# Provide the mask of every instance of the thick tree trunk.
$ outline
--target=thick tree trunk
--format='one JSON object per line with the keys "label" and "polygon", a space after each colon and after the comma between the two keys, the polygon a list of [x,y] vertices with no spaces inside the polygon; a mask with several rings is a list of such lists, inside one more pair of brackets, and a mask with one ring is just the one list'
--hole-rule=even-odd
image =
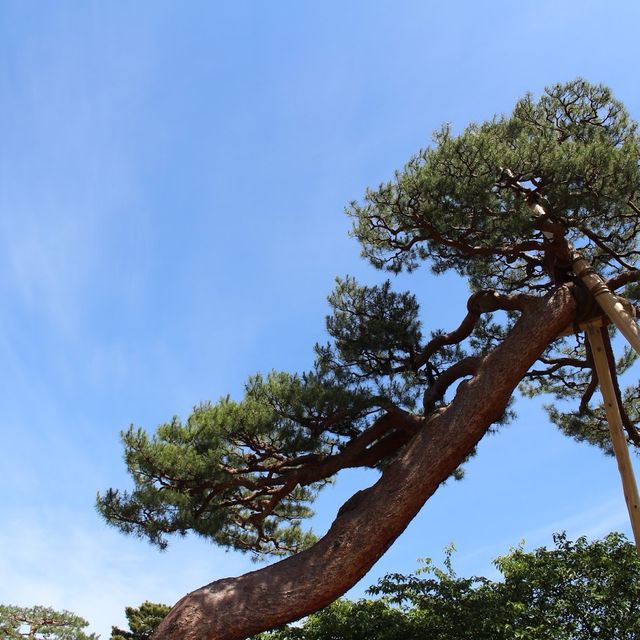
{"label": "thick tree trunk", "polygon": [[485,358],[476,375],[470,380],[461,384],[453,401],[444,409],[431,416],[395,462],[389,466],[373,486],[357,494],[346,503],[326,535],[309,549],[265,568],[236,577],[218,580],[187,595],[176,604],[154,634],[154,640],[242,640],[253,634],[298,619],[327,605],[340,596],[360,580],[400,534],[442,482],[456,469],[485,433],[488,428],[503,412],[517,384],[544,349],[574,318],[575,302],[568,288],[562,287],[549,297],[531,303],[504,342]]}

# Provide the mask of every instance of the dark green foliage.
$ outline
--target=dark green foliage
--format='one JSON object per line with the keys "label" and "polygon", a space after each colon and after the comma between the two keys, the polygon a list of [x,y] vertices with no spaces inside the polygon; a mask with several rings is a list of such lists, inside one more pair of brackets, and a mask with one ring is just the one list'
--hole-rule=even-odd
{"label": "dark green foliage", "polygon": [[399,294],[391,290],[391,284],[388,280],[380,286],[362,287],[352,278],[338,279],[336,289],[328,299],[334,313],[327,319],[327,331],[334,340],[335,350],[339,355],[342,370],[348,367],[353,378],[379,378],[383,374],[389,374],[403,365],[407,358],[417,355],[417,349],[422,337],[418,317],[419,306],[415,297],[407,292]]}
{"label": "dark green foliage", "polygon": [[[556,403],[545,405],[550,419],[567,435],[579,441],[587,442],[599,447],[608,454],[613,454],[609,429],[603,402],[593,400],[599,393],[594,366],[588,343],[583,336],[578,334],[571,338],[557,343],[548,349],[541,359],[542,367],[531,370],[521,388],[526,395],[548,394],[555,398]],[[640,390],[636,385],[620,392],[620,409],[630,443],[639,445],[636,424],[639,422],[638,405]],[[637,359],[637,355],[630,347],[625,347],[623,354],[615,363],[615,369],[618,375],[625,373]]]}
{"label": "dark green foliage", "polygon": [[435,568],[429,561],[414,575],[391,574],[380,580],[369,592],[383,597],[379,600],[339,601],[306,619],[301,627],[288,627],[261,635],[260,640],[602,640],[636,640],[640,635],[640,560],[634,547],[619,534],[611,534],[602,540],[589,542],[584,537],[572,542],[563,535],[555,536],[555,548],[526,552],[518,548],[495,562],[502,575],[500,582],[481,577],[461,578],[455,575],[449,554],[444,569]]}
{"label": "dark green foliage", "polygon": [[341,386],[365,385],[378,399],[381,405],[398,405],[410,409],[414,408],[417,394],[421,388],[416,377],[418,373],[410,364],[420,353],[422,334],[418,318],[419,306],[415,297],[409,293],[397,293],[391,290],[391,284],[388,280],[378,287],[361,286],[351,277],[337,280],[336,288],[328,299],[333,311],[327,319],[327,330],[334,343],[316,347],[318,369]]}
{"label": "dark green foliage", "polygon": [[527,290],[550,283],[540,222],[531,210],[530,203],[542,202],[550,220],[563,226],[570,240],[607,275],[611,274],[613,254],[633,260],[637,257],[638,194],[640,190],[639,143],[635,125],[607,88],[580,80],[550,88],[538,102],[529,95],[517,103],[512,115],[469,127],[458,137],[446,126],[434,136],[435,146],[419,153],[392,181],[366,193],[365,204],[352,203],[349,213],[354,219],[354,233],[363,244],[363,253],[376,266],[394,271],[415,269],[421,261],[428,261],[437,273],[451,268],[470,278],[475,287],[506,291]]}
{"label": "dark green foliage", "polygon": [[[265,380],[259,377],[253,379],[247,389],[247,398],[240,404],[224,398],[215,405],[206,404],[196,407],[185,425],[176,418],[170,423],[162,425],[151,438],[145,431],[131,427],[123,436],[126,452],[126,462],[137,486],[132,494],[109,490],[99,501],[99,510],[109,519],[115,519],[122,530],[147,536],[162,547],[166,544],[164,534],[171,532],[184,533],[190,529],[224,546],[251,548],[258,542],[247,521],[255,513],[259,513],[272,497],[267,484],[262,492],[260,480],[268,471],[270,462],[277,465],[276,453],[294,451],[296,455],[317,454],[328,447],[316,434],[300,427],[294,417],[277,414],[274,404],[280,401],[284,405],[308,390],[298,378],[273,373]],[[305,504],[312,498],[316,487],[298,487],[279,503],[264,525],[262,534],[266,543],[276,538],[280,547],[292,547],[304,540],[295,523],[310,514]],[[278,528],[283,521],[294,523],[286,532]]]}
{"label": "dark green foliage", "polygon": [[523,637],[539,640],[584,640],[601,639],[632,640],[640,636],[640,561],[635,547],[619,534],[611,534],[602,540],[589,543],[583,537],[572,543],[563,535],[555,536],[556,550],[539,549],[531,553],[519,550],[497,560],[496,564],[504,577],[509,629],[522,631]]}
{"label": "dark green foliage", "polygon": [[110,638],[110,640],[149,640],[157,627],[172,608],[167,605],[145,601],[138,608],[130,607],[125,607],[125,613],[130,631],[126,631],[113,626]]}
{"label": "dark green foliage", "polygon": [[[338,282],[335,293],[328,299],[334,313],[327,318],[327,329],[334,343],[316,347],[317,359],[314,371],[301,375],[273,372],[267,376],[256,375],[247,382],[245,397],[240,403],[224,397],[218,403],[198,405],[184,425],[178,418],[159,427],[154,435],[133,427],[122,434],[126,462],[136,485],[132,492],[109,490],[98,498],[98,508],[108,521],[128,533],[135,533],[164,548],[167,542],[165,534],[192,531],[225,546],[260,553],[290,553],[314,541],[313,535],[300,527],[300,521],[311,514],[308,504],[339,468],[331,462],[369,438],[368,430],[384,410],[413,409],[417,394],[428,382],[412,363],[422,350],[417,300],[411,295],[392,292],[388,282],[376,287],[360,287],[351,277]],[[431,376],[461,354],[460,348],[444,349],[433,357],[427,375]],[[383,451],[366,465],[379,466],[387,459],[389,451]],[[386,432],[370,439],[369,445],[377,443]],[[346,461],[343,466],[360,466]]]}
{"label": "dark green foliage", "polygon": [[397,640],[401,639],[412,640],[417,638],[413,622],[408,614],[400,609],[391,607],[382,601],[361,600],[357,602],[342,599],[336,601],[320,612],[311,616],[304,621],[304,625],[299,627],[291,626],[257,636],[252,640]]}
{"label": "dark green foliage", "polygon": [[5,640],[21,640],[25,638],[36,640],[99,640],[95,634],[87,634],[82,630],[90,624],[82,618],[67,611],[57,611],[51,608],[42,606],[24,607],[5,605],[0,605],[0,639]]}
{"label": "dark green foliage", "polygon": [[[415,296],[393,292],[388,282],[376,287],[361,287],[351,278],[339,280],[329,302],[334,312],[326,319],[332,343],[316,346],[315,370],[302,375],[273,372],[266,376],[256,375],[247,382],[245,398],[239,403],[228,398],[196,407],[185,424],[177,418],[159,427],[153,435],[133,426],[122,434],[126,463],[136,485],[131,493],[111,489],[98,497],[98,509],[108,521],[125,532],[137,534],[164,548],[167,534],[192,531],[223,546],[259,553],[292,553],[314,541],[313,533],[302,530],[300,521],[312,514],[308,504],[339,469],[351,466],[383,467],[407,439],[408,433],[396,428],[373,435],[372,427],[384,411],[409,411],[415,408],[417,396],[450,365],[465,355],[458,345],[444,346],[426,361],[426,368],[419,360],[424,349]],[[352,452],[366,445],[369,454],[353,458]]]}
{"label": "dark green foliage", "polygon": [[[519,101],[512,113],[466,129],[458,136],[447,126],[435,135],[433,146],[419,153],[395,178],[349,208],[364,254],[377,267],[391,271],[412,270],[425,260],[437,274],[451,268],[467,278],[474,293],[458,328],[423,330],[424,316],[413,293],[393,291],[390,282],[364,287],[351,278],[338,279],[327,320],[328,343],[316,345],[312,370],[298,375],[277,372],[251,377],[242,400],[223,399],[196,407],[185,423],[175,418],[152,434],[133,426],[122,434],[126,463],[135,484],[130,492],[110,489],[98,497],[98,509],[108,522],[125,532],[139,535],[164,548],[170,534],[193,532],[223,546],[259,554],[297,552],[315,539],[302,525],[317,494],[342,469],[360,467],[384,469],[412,438],[423,419],[450,402],[460,382],[475,374],[484,357],[500,344],[530,299],[568,282],[579,303],[579,321],[594,314],[593,301],[576,280],[570,261],[574,247],[633,302],[639,302],[637,230],[640,219],[640,144],[635,125],[607,88],[580,80],[549,88],[537,101],[530,95]],[[590,352],[580,337],[555,339],[523,381],[526,394],[551,394],[555,401],[549,416],[568,435],[611,450],[603,410],[594,400],[597,381]],[[638,403],[640,388],[618,390],[628,440],[640,446]],[[628,352],[617,362],[620,374],[631,365],[634,357]],[[507,407],[498,425],[513,416]]]}

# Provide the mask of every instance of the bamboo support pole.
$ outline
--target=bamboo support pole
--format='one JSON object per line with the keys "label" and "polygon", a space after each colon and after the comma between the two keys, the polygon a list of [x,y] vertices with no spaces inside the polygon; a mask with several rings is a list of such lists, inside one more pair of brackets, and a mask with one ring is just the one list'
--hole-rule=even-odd
{"label": "bamboo support pole", "polygon": [[620,411],[613,384],[609,363],[601,333],[601,328],[595,324],[586,325],[587,335],[591,346],[599,384],[604,401],[607,418],[612,440],[613,448],[622,482],[624,495],[638,552],[640,555],[640,498],[624,433]]}
{"label": "bamboo support pole", "polygon": [[624,306],[618,297],[614,295],[600,275],[596,273],[588,262],[576,253],[573,262],[573,271],[583,282],[605,313],[621,332],[636,352],[640,355],[640,331],[633,317]]}

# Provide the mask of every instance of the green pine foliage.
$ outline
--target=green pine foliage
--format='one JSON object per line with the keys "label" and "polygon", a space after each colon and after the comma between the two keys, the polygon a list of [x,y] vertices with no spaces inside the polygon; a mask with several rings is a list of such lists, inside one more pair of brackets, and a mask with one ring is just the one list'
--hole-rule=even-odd
{"label": "green pine foliage", "polygon": [[448,125],[434,135],[434,144],[414,157],[392,181],[366,193],[364,204],[354,202],[347,212],[354,218],[354,234],[363,245],[363,254],[377,267],[392,271],[411,270],[426,261],[437,274],[450,268],[469,278],[475,287],[512,292],[550,285],[544,263],[534,254],[541,253],[540,220],[531,214],[530,202],[542,202],[550,219],[563,225],[569,239],[608,276],[612,251],[623,257],[636,250],[637,210],[633,201],[640,190],[640,144],[635,124],[606,87],[579,80],[549,88],[537,102],[530,94],[517,103],[511,115],[498,117],[481,125],[473,124],[456,136]]}
{"label": "green pine foliage", "polygon": [[[335,293],[328,300],[335,312],[326,320],[332,343],[316,346],[316,364],[313,370],[299,376],[280,372],[254,376],[247,382],[245,398],[240,403],[226,397],[216,403],[197,406],[184,424],[177,418],[159,427],[153,435],[133,426],[122,434],[126,463],[136,484],[133,492],[109,490],[98,498],[98,508],[105,518],[124,532],[138,534],[164,549],[169,533],[184,534],[190,530],[223,546],[259,553],[285,554],[297,551],[316,540],[312,532],[302,530],[300,523],[312,513],[309,505],[333,474],[312,466],[335,459],[348,444],[362,441],[371,425],[384,409],[414,409],[418,391],[426,380],[405,362],[419,353],[421,337],[417,303],[412,295],[392,292],[388,282],[376,287],[359,287],[351,277],[338,282]],[[382,464],[384,457],[373,460],[371,466]],[[440,354],[439,364],[451,358]]]}
{"label": "green pine foliage", "polygon": [[125,613],[130,631],[122,630],[113,625],[110,640],[149,640],[157,627],[172,608],[167,605],[145,601],[138,607],[125,607]]}
{"label": "green pine foliage", "polygon": [[7,605],[0,605],[0,637],[4,640],[22,640],[26,638],[34,640],[99,640],[95,634],[87,634],[82,630],[90,624],[81,617],[67,611],[57,611],[51,608],[42,606],[22,607]]}

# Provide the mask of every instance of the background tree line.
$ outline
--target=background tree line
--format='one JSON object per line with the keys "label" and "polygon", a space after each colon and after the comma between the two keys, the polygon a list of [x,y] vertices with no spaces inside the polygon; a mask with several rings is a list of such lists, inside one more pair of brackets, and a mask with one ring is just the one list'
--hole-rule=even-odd
{"label": "background tree line", "polygon": [[[378,597],[353,601],[341,599],[299,623],[254,636],[253,640],[611,640],[636,640],[640,635],[640,560],[633,545],[620,534],[612,533],[602,539],[588,542],[584,537],[572,542],[563,534],[554,535],[555,548],[526,551],[519,547],[494,561],[500,576],[494,579],[479,576],[459,577],[453,567],[453,548],[447,549],[443,567],[438,567],[429,559],[423,559],[419,569],[411,575],[389,573],[368,590],[369,595]],[[97,640],[96,636],[84,634],[87,621],[68,612],[59,612],[43,607],[23,608],[0,605],[0,637],[7,640]],[[113,626],[110,640],[148,640],[171,608],[167,605],[145,602],[138,607],[126,607],[128,631]]]}

